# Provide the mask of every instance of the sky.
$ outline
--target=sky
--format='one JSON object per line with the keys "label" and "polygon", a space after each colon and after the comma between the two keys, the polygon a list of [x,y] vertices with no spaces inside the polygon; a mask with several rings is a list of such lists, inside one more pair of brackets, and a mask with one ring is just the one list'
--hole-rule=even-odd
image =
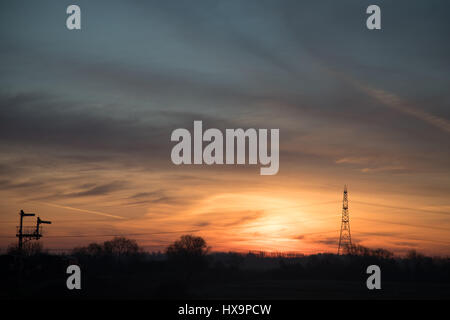
{"label": "sky", "polygon": [[[344,184],[348,185],[351,234],[354,243],[373,248],[383,247],[401,255],[412,249],[431,255],[450,255],[450,80],[449,3],[445,1],[375,1],[380,6],[382,30],[367,30],[365,10],[373,1],[204,0],[150,1],[41,1],[1,0],[0,9],[0,249],[14,243],[19,210],[33,212],[53,224],[44,227],[43,245],[50,250],[69,249],[121,235],[135,239],[148,251],[161,250],[185,233],[203,236],[213,251],[329,252],[337,252]],[[280,132],[280,167],[277,175],[261,177],[258,165],[174,165],[171,161],[171,132],[178,128],[193,129],[193,120],[202,120],[204,128],[278,128]],[[66,7],[71,4],[80,5],[82,30],[66,30]],[[26,225],[34,225],[34,218],[26,218]]]}

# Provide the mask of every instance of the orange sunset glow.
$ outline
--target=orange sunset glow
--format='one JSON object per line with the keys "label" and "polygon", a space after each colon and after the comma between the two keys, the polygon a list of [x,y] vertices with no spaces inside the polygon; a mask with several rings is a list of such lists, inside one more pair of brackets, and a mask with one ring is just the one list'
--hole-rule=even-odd
{"label": "orange sunset glow", "polygon": [[[366,29],[363,19],[350,10],[339,14],[312,1],[307,9],[297,2],[253,4],[224,1],[220,6],[207,2],[197,6],[182,4],[112,4],[107,16],[101,4],[89,3],[90,25],[78,33],[64,27],[65,8],[52,10],[51,4],[27,4],[28,11],[15,4],[0,12],[3,22],[0,61],[0,249],[4,252],[15,243],[20,209],[53,222],[43,226],[42,246],[52,252],[68,252],[73,248],[122,236],[133,239],[148,252],[161,251],[185,233],[203,237],[212,251],[259,251],[289,253],[337,253],[341,220],[344,184],[348,186],[350,224],[353,243],[371,248],[383,248],[402,256],[412,250],[429,255],[450,256],[450,135],[449,52],[446,20],[420,14],[417,19],[425,21],[418,30],[393,20],[394,12],[382,22],[391,27],[377,33]],[[180,127],[193,133],[194,121],[202,121],[204,129],[279,129],[279,173],[261,176],[259,164],[173,164],[171,133]],[[62,21],[48,17],[55,10],[63,12]],[[25,218],[25,225],[35,225],[35,218]],[[38,24],[31,23],[38,12],[41,17]],[[393,11],[402,16],[401,6]]]}
{"label": "orange sunset glow", "polygon": [[[23,208],[28,212],[35,212],[54,223],[45,227],[44,244],[49,248],[63,250],[95,241],[103,241],[119,234],[135,239],[148,250],[163,250],[171,242],[182,234],[196,234],[205,238],[214,251],[254,251],[311,253],[336,251],[339,234],[342,203],[342,186],[336,183],[332,186],[318,184],[317,180],[307,176],[303,178],[280,174],[278,178],[266,177],[262,178],[253,172],[242,174],[215,173],[212,180],[210,168],[206,168],[204,173],[200,168],[189,175],[151,174],[141,172],[127,173],[126,176],[136,187],[109,195],[82,197],[72,200],[27,200],[19,197],[12,192],[8,194],[8,206],[2,205],[3,218],[1,230],[3,247],[14,241],[14,228],[18,221],[17,208]],[[447,254],[449,249],[447,227],[446,206],[427,205],[427,196],[415,198],[413,204],[408,195],[401,197],[385,189],[382,184],[375,186],[365,181],[355,182],[349,186],[350,225],[354,242],[365,246],[387,248],[401,254],[412,248],[434,254]],[[165,183],[173,188],[169,194],[160,190],[147,192],[146,185],[156,185],[163,191]],[[62,186],[61,190],[63,194],[77,193],[78,189]],[[90,179],[88,173],[76,179]],[[123,173],[117,171],[115,179],[119,179]],[[72,180],[67,177],[60,177],[56,180]],[[256,184],[250,182],[256,180],[266,180]],[[414,188],[409,188],[408,192],[415,192]]]}

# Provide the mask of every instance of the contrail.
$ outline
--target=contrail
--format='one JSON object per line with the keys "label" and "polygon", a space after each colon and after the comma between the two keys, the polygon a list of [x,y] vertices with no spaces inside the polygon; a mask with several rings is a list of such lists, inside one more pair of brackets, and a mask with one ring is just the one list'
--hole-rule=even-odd
{"label": "contrail", "polygon": [[412,106],[405,100],[394,94],[362,83],[346,74],[337,71],[325,66],[321,66],[328,72],[340,78],[345,80],[371,97],[377,100],[387,107],[414,117],[427,123],[447,133],[450,133],[450,122],[446,119],[436,116]]}
{"label": "contrail", "polygon": [[447,133],[450,133],[450,121],[444,118],[436,116],[413,106],[405,100],[390,92],[375,88],[369,85],[364,84],[348,75],[332,67],[325,64],[321,58],[317,62],[319,67],[326,72],[351,84],[365,93],[369,96],[379,101],[385,106],[403,113],[412,116],[429,124]]}
{"label": "contrail", "polygon": [[42,204],[53,207],[59,208],[76,211],[81,212],[94,214],[96,215],[108,217],[116,219],[125,219],[125,218],[120,216],[114,215],[107,213],[96,211],[84,209],[76,208],[68,206],[59,205],[50,203],[42,203]]}
{"label": "contrail", "polygon": [[391,108],[404,113],[410,115],[430,124],[450,134],[450,121],[436,116],[414,107],[410,105],[405,101],[396,95],[392,93],[387,92],[383,90],[373,88],[367,85],[363,85],[352,80],[352,83],[371,97],[377,100],[387,106]]}

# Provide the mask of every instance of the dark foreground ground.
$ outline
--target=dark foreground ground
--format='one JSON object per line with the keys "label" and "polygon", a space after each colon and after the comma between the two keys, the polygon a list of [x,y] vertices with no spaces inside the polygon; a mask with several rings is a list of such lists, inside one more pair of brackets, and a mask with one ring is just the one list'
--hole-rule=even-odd
{"label": "dark foreground ground", "polygon": [[[194,257],[184,257],[175,260],[167,259],[164,255],[144,254],[129,256],[73,256],[41,254],[22,258],[12,255],[0,255],[0,298],[5,299],[37,298],[42,299],[52,298],[109,299],[363,299],[367,298],[394,299],[450,299],[450,259],[424,257],[420,256],[401,259],[366,256],[340,256],[325,254],[301,257],[270,257],[255,254],[241,255],[230,253],[215,253],[202,258]],[[82,273],[81,290],[68,290],[66,286],[66,267],[72,264],[79,265]],[[380,266],[382,290],[368,290],[366,286],[366,267],[373,264]]]}

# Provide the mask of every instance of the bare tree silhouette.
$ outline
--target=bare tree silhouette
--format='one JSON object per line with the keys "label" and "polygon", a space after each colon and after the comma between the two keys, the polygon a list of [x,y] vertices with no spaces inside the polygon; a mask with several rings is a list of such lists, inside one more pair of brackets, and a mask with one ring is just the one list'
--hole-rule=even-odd
{"label": "bare tree silhouette", "polygon": [[180,239],[176,241],[168,247],[166,252],[169,258],[173,258],[183,256],[196,257],[200,257],[204,256],[208,253],[209,249],[207,246],[206,242],[203,238],[191,235],[183,235]]}
{"label": "bare tree silhouette", "polygon": [[138,254],[140,252],[140,248],[135,240],[129,239],[122,237],[116,237],[112,240],[104,242],[104,251],[108,254],[115,256],[129,256]]}
{"label": "bare tree silhouette", "polygon": [[169,245],[166,251],[167,256],[169,261],[173,262],[177,265],[182,265],[188,270],[192,272],[197,269],[201,268],[207,265],[207,260],[206,256],[209,251],[206,241],[202,238],[197,236],[189,235],[183,235],[180,239],[175,241],[173,244]]}

